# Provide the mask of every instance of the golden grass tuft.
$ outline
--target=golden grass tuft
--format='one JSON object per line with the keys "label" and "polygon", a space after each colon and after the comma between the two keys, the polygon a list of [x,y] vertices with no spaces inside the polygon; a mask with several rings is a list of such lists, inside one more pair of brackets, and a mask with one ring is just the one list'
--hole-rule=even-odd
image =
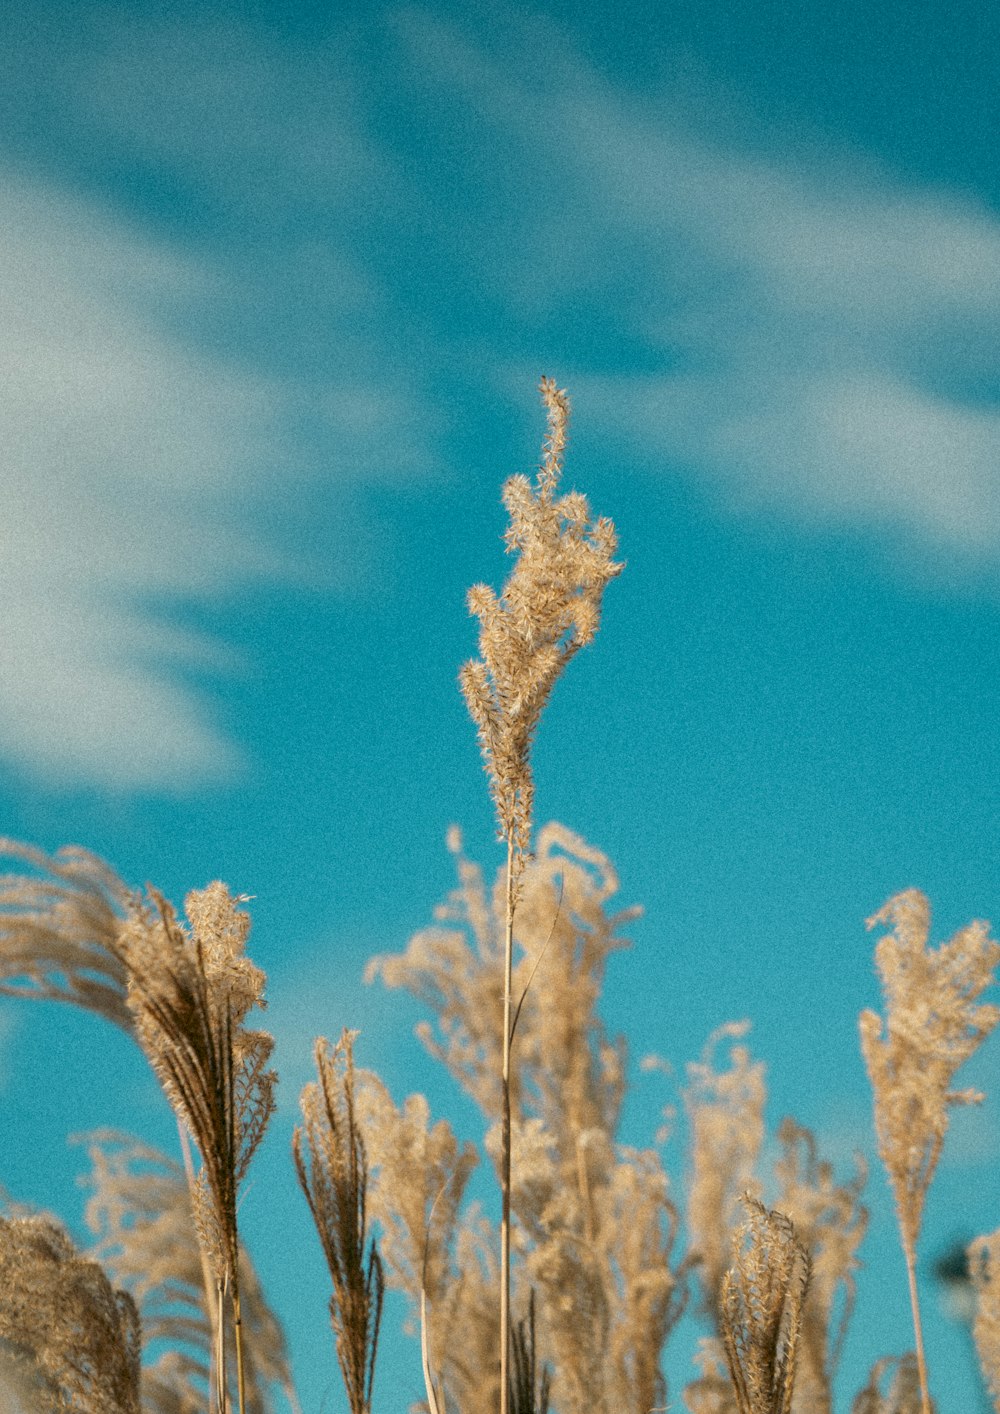
{"label": "golden grass tuft", "polygon": [[0,838],[0,855],[16,861],[22,871],[0,876],[0,995],[69,1002],[106,1018],[126,1032],[132,1032],[133,1020],[127,1005],[127,968],[118,950],[118,938],[134,894],[106,863],[88,851],[69,845],[50,857],[41,850]]}
{"label": "golden grass tuft", "polygon": [[[253,1007],[263,1005],[264,974],[243,955],[250,921],[221,882],[187,896],[188,929],[181,926],[169,902],[152,890],[149,905],[136,904],[118,941],[129,972],[128,1004],[134,1018],[137,1036],[179,1120],[196,1142],[202,1163],[192,1185],[194,1218],[202,1250],[215,1280],[219,1313],[217,1332],[221,1343],[225,1330],[224,1303],[227,1295],[233,1312],[240,1414],[246,1409],[239,1274],[237,1193],[273,1110],[276,1074],[266,1067],[274,1044],[270,1034],[245,1027],[245,1018]],[[225,1405],[225,1354],[222,1348],[216,1361],[217,1395],[220,1410]]]}
{"label": "golden grass tuft", "polygon": [[356,1110],[353,1053],[354,1034],[345,1030],[334,1049],[320,1037],[314,1051],[319,1081],[307,1085],[300,1096],[304,1122],[294,1130],[293,1153],[299,1181],[308,1202],[333,1281],[330,1309],[339,1363],[352,1414],[370,1414],[372,1390],[383,1299],[384,1281],[382,1262],[374,1239],[368,1240],[368,1168],[366,1150]]}
{"label": "golden grass tuft", "polygon": [[811,1275],[811,1260],[788,1217],[748,1196],[744,1201],[748,1218],[737,1228],[733,1238],[733,1264],[723,1278],[720,1303],[724,1348],[740,1414],[790,1414],[803,1319],[803,1309]]}
{"label": "golden grass tuft", "polygon": [[979,1103],[984,1096],[973,1090],[953,1090],[954,1075],[1000,1021],[1000,1007],[977,1000],[993,982],[1000,946],[990,938],[988,924],[974,921],[937,949],[929,949],[930,907],[925,895],[912,888],[893,897],[869,922],[869,928],[885,923],[893,928],[877,944],[875,956],[886,1004],[885,1019],[866,1009],[860,1017],[861,1046],[873,1090],[878,1150],[892,1189],[908,1277],[923,1414],[931,1411],[916,1273],[916,1251],[926,1199],[944,1143],[951,1106]]}
{"label": "golden grass tuft", "polygon": [[71,1410],[84,1414],[140,1414],[140,1333],[138,1313],[130,1296],[114,1289],[99,1264],[80,1256],[64,1230],[50,1217],[0,1218],[0,1379],[16,1382],[32,1396],[32,1414],[59,1414]]}

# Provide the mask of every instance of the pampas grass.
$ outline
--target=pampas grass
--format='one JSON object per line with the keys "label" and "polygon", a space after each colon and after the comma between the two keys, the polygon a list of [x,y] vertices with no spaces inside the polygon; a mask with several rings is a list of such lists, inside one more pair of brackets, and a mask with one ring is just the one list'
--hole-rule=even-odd
{"label": "pampas grass", "polygon": [[367,1204],[368,1174],[367,1156],[356,1113],[352,1034],[345,1031],[333,1051],[324,1039],[317,1040],[315,1053],[318,1081],[302,1090],[303,1123],[293,1135],[293,1153],[300,1184],[307,1200],[335,1287],[330,1306],[337,1352],[351,1414],[370,1414],[372,1389],[383,1300],[384,1281],[382,1261],[373,1239],[369,1245]]}
{"label": "pampas grass", "polygon": [[542,463],[533,487],[522,475],[509,479],[502,495],[510,518],[505,547],[519,558],[500,597],[482,583],[469,591],[469,611],[480,620],[480,658],[466,663],[459,675],[460,686],[478,732],[501,837],[507,847],[501,1063],[501,1151],[500,1414],[509,1414],[510,1390],[511,1205],[511,1085],[513,924],[518,880],[530,842],[535,792],[529,754],[535,729],[555,683],[576,651],[591,641],[597,631],[604,588],[624,567],[612,559],[618,543],[613,523],[603,517],[591,524],[587,500],[577,492],[558,497],[570,408],[567,396],[550,378],[542,378],[539,388],[549,416]]}
{"label": "pampas grass", "polygon": [[878,1149],[893,1191],[908,1279],[922,1414],[930,1414],[930,1399],[916,1273],[916,1250],[927,1196],[943,1147],[951,1107],[982,1102],[984,1096],[974,1090],[952,1090],[955,1073],[1000,1022],[1000,1008],[977,1001],[993,981],[1000,950],[984,922],[973,922],[936,950],[929,949],[930,909],[927,898],[915,889],[896,895],[869,922],[869,928],[885,923],[894,929],[878,942],[875,957],[886,1001],[886,1018],[866,1009],[860,1016],[861,1047],[873,1088]]}
{"label": "pampas grass", "polygon": [[80,1255],[62,1227],[49,1217],[0,1217],[0,1374],[30,1396],[32,1414],[57,1414],[70,1409],[85,1414],[140,1414],[140,1329],[136,1305],[125,1292],[115,1290],[99,1264]]}
{"label": "pampas grass", "polygon": [[197,1144],[201,1165],[191,1184],[194,1220],[202,1254],[216,1284],[219,1351],[216,1366],[218,1408],[225,1408],[225,1298],[232,1311],[240,1414],[246,1414],[246,1389],[239,1268],[237,1195],[274,1107],[275,1073],[266,1067],[274,1044],[269,1034],[247,1028],[244,1020],[253,1007],[262,1005],[264,974],[244,956],[250,919],[220,882],[187,895],[188,928],[181,926],[169,902],[153,891],[150,903],[135,905],[117,943],[128,968],[128,1006],[134,1017],[138,1039],[178,1119]]}
{"label": "pampas grass", "polygon": [[[621,572],[612,522],[593,518],[582,494],[559,494],[570,409],[565,391],[542,379],[547,431],[537,478],[512,477],[503,490],[513,568],[501,594],[476,585],[468,602],[479,623],[479,654],[459,676],[479,738],[505,860],[494,874],[466,856],[458,829],[448,831],[457,884],[403,951],[371,959],[367,979],[411,991],[427,1012],[417,1035],[480,1109],[483,1143],[464,1142],[421,1094],[395,1100],[378,1076],[355,1065],[355,1034],[315,1045],[316,1078],[303,1092],[288,1181],[296,1174],[330,1272],[334,1350],[349,1414],[372,1414],[385,1288],[405,1292],[421,1344],[411,1363],[426,1414],[655,1414],[682,1406],[692,1414],[834,1414],[833,1380],[854,1308],[866,1222],[863,1167],[838,1174],[817,1137],[790,1118],[768,1134],[766,1073],[747,1043],[749,1023],[724,1022],[710,1037],[681,1091],[690,1137],[685,1174],[676,1185],[665,1170],[660,1135],[644,1149],[622,1144],[619,1129],[628,1080],[627,1042],[605,1028],[598,1010],[605,972],[636,909],[618,904],[619,877],[604,852],[559,824],[535,825],[531,742],[558,677],[597,631],[604,588]],[[79,1251],[55,1219],[10,1205],[0,1220],[0,1396],[43,1414],[273,1414],[276,1389],[297,1409],[282,1336],[238,1230],[239,1195],[276,1103],[271,1036],[250,1024],[264,1000],[265,976],[247,955],[250,916],[221,882],[190,892],[182,915],[157,890],[135,891],[94,855],[71,847],[54,854],[0,841],[12,871],[0,878],[0,994],[81,1006],[131,1035],[149,1060],[178,1124],[176,1160],[127,1135],[90,1136],[89,1251]],[[911,1299],[915,1352],[881,1358],[851,1405],[854,1414],[931,1414],[932,1400],[917,1289],[917,1243],[953,1107],[982,1097],[954,1087],[956,1072],[998,1025],[1000,1009],[979,999],[993,982],[1000,949],[980,922],[931,950],[928,901],[913,889],[894,897],[871,922],[888,930],[875,948],[885,1013],[861,1012],[861,1048],[872,1084],[877,1145],[894,1198],[907,1281],[883,1299]],[[986,1380],[1000,1414],[1000,1236],[970,1246],[976,1341]],[[686,1314],[703,1323],[696,1367],[678,1397],[665,1387],[662,1352]],[[481,1161],[494,1167],[500,1219],[466,1199],[470,1178]]]}

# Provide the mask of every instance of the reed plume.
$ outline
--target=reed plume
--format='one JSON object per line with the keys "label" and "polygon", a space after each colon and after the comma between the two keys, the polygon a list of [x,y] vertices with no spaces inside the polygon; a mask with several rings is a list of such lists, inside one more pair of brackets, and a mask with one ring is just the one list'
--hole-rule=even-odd
{"label": "reed plume", "polygon": [[517,553],[518,560],[499,598],[490,587],[479,583],[468,592],[469,610],[480,622],[480,658],[464,664],[458,678],[478,733],[502,839],[507,845],[506,915],[501,1067],[502,1089],[500,1362],[501,1414],[509,1414],[510,1302],[511,1289],[510,1200],[510,1071],[513,926],[517,880],[530,845],[534,787],[529,756],[533,734],[556,681],[575,652],[591,641],[598,629],[603,588],[624,567],[612,559],[618,543],[613,523],[604,517],[591,523],[587,499],[577,492],[556,496],[567,438],[569,400],[550,377],[541,379],[540,390],[549,417],[542,460],[534,486],[524,476],[514,476],[504,485],[503,498],[510,522],[505,538],[508,553]]}
{"label": "reed plume", "polygon": [[469,610],[480,621],[479,659],[466,663],[459,674],[462,691],[478,732],[503,842],[512,841],[519,856],[529,851],[534,789],[529,755],[534,732],[556,681],[575,652],[592,640],[598,628],[603,589],[624,567],[612,559],[618,543],[613,523],[604,517],[591,522],[587,499],[577,491],[557,497],[567,436],[569,400],[550,378],[542,378],[539,388],[549,417],[543,459],[533,486],[525,476],[512,476],[503,487],[503,501],[511,521],[505,535],[506,550],[519,558],[499,598],[487,585],[477,584],[468,593]]}
{"label": "reed plume", "polygon": [[[189,894],[185,902],[189,927],[182,927],[168,901],[151,889],[149,904],[135,904],[118,943],[129,973],[128,1004],[134,1018],[137,1036],[177,1116],[198,1147],[202,1165],[191,1187],[195,1223],[202,1250],[216,1282],[219,1341],[224,1339],[226,1293],[232,1307],[240,1414],[245,1414],[246,1389],[239,1271],[237,1193],[274,1108],[275,1073],[266,1067],[274,1044],[268,1033],[248,1029],[244,1023],[252,1007],[263,1006],[264,975],[244,954],[250,919],[220,882]],[[225,1408],[225,1350],[220,1349],[215,1363],[219,1412]]]}
{"label": "reed plume", "polygon": [[62,1414],[69,1409],[84,1414],[140,1414],[140,1320],[131,1297],[114,1289],[98,1263],[81,1257],[63,1229],[49,1217],[0,1217],[0,1379],[30,1393],[32,1414]]}
{"label": "reed plume", "polygon": [[975,1296],[975,1312],[973,1322],[973,1335],[981,1369],[995,1409],[1000,1411],[1000,1228],[989,1235],[975,1239],[968,1247],[968,1266]]}
{"label": "reed plume", "polygon": [[756,1199],[746,1197],[747,1219],[736,1231],[733,1240],[734,1265],[724,1275],[721,1292],[722,1339],[740,1414],[790,1414],[802,1324],[802,1312],[811,1272],[810,1256],[798,1239],[793,1225],[785,1215],[768,1209]]}
{"label": "reed plume", "polygon": [[[469,1351],[479,1345],[479,1336],[472,1330],[472,1318],[490,1317],[479,1306],[471,1312],[463,1298],[474,1297],[479,1289],[476,1274],[484,1268],[471,1240],[474,1232],[459,1221],[459,1210],[467,1182],[479,1159],[472,1144],[459,1145],[451,1126],[443,1120],[431,1125],[427,1098],[415,1093],[397,1108],[384,1084],[370,1071],[359,1072],[358,1108],[371,1172],[370,1209],[382,1228],[380,1247],[389,1283],[405,1291],[420,1322],[429,1406],[433,1411],[435,1398],[431,1387],[447,1391],[457,1367],[458,1383],[465,1383],[461,1366]],[[492,1386],[493,1374],[488,1365],[475,1371],[478,1388],[485,1403],[484,1385]],[[463,1341],[450,1343],[448,1335],[462,1325]],[[464,1231],[466,1236],[460,1262],[456,1257],[456,1247]]]}
{"label": "reed plume", "polygon": [[68,845],[50,857],[40,850],[6,839],[0,839],[0,853],[32,871],[0,876],[0,995],[69,1002],[106,1018],[131,1034],[134,1021],[127,1005],[127,969],[118,949],[118,939],[134,893],[101,859],[85,850]]}
{"label": "reed plume", "polygon": [[886,1004],[886,1018],[866,1009],[859,1018],[861,1047],[872,1086],[878,1150],[892,1189],[907,1270],[923,1414],[930,1414],[930,1400],[916,1279],[916,1250],[926,1198],[940,1156],[952,1106],[981,1102],[983,1096],[974,1090],[952,1090],[953,1076],[1000,1021],[1000,1007],[975,1002],[993,982],[1000,946],[989,937],[988,924],[974,921],[937,949],[929,949],[930,909],[926,896],[913,888],[895,896],[868,922],[870,928],[884,923],[893,929],[879,940],[874,954]]}
{"label": "reed plume", "polygon": [[353,1042],[355,1034],[345,1030],[332,1053],[328,1042],[320,1037],[314,1049],[319,1082],[306,1085],[300,1098],[304,1124],[294,1130],[293,1151],[299,1181],[308,1202],[333,1281],[330,1310],[338,1357],[351,1414],[370,1414],[372,1387],[382,1308],[384,1281],[382,1262],[373,1237],[366,1256],[368,1168],[366,1149],[356,1110]]}
{"label": "reed plume", "polygon": [[[753,1061],[746,1045],[737,1044],[750,1029],[748,1022],[732,1022],[718,1027],[707,1039],[700,1060],[687,1065],[688,1082],[683,1095],[690,1131],[686,1214],[693,1259],[701,1288],[703,1309],[721,1333],[721,1297],[723,1281],[731,1259],[731,1239],[742,1194],[760,1192],[757,1164],[765,1133],[764,1110],[766,1095],[764,1063]],[[724,1040],[730,1043],[728,1070],[719,1067],[715,1055]]]}
{"label": "reed plume", "polygon": [[855,1274],[860,1265],[857,1252],[867,1230],[868,1212],[860,1200],[868,1174],[862,1159],[857,1159],[854,1177],[844,1184],[836,1181],[832,1165],[820,1157],[814,1134],[787,1117],[779,1127],[777,1137],[781,1152],[773,1167],[777,1184],[776,1207],[792,1221],[799,1241],[810,1255],[811,1279],[804,1303],[793,1407],[794,1414],[832,1414],[832,1382],[853,1310],[856,1289]]}
{"label": "reed plume", "polygon": [[[684,1263],[674,1260],[678,1221],[659,1154],[616,1144],[627,1066],[624,1039],[607,1033],[596,1011],[608,958],[627,943],[620,930],[639,910],[615,908],[618,878],[606,855],[560,825],[546,823],[537,834],[537,850],[523,871],[515,923],[518,1066],[511,1083],[511,1123],[513,1244],[518,1260],[512,1303],[524,1319],[534,1294],[538,1359],[552,1366],[550,1401],[564,1414],[615,1414],[622,1409],[647,1409],[663,1402],[661,1348],[685,1305]],[[402,956],[375,958],[368,974],[409,990],[427,1005],[434,1019],[417,1027],[422,1041],[479,1105],[489,1124],[499,1103],[499,1039],[488,1020],[491,1003],[499,999],[497,960],[503,953],[507,880],[501,868],[491,890],[478,867],[463,855],[457,830],[448,836],[458,872],[458,886],[435,912],[436,925],[414,935]],[[444,1357],[449,1408],[491,1407],[485,1391],[475,1404],[474,1352],[482,1381],[493,1378],[483,1349],[489,1309],[484,1297],[483,1226],[467,1239],[475,1260],[458,1264],[465,1315],[461,1321],[448,1293],[437,1293],[436,1310],[451,1329],[463,1329],[462,1356],[470,1372],[457,1372],[449,1354]],[[499,1171],[501,1130],[493,1121],[485,1145]]]}
{"label": "reed plume", "polygon": [[923,1407],[923,1395],[916,1356],[912,1352],[900,1357],[884,1357],[873,1366],[866,1386],[858,1393],[852,1404],[852,1414],[920,1414]]}
{"label": "reed plume", "polygon": [[[96,1241],[88,1254],[100,1263],[114,1284],[132,1295],[141,1317],[143,1345],[143,1414],[204,1414],[215,1348],[218,1313],[206,1287],[193,1216],[190,1188],[183,1168],[159,1150],[129,1135],[103,1130],[83,1137],[91,1164],[85,1220]],[[246,1414],[270,1414],[272,1386],[281,1386],[293,1410],[297,1408],[282,1328],[267,1302],[250,1257],[241,1244],[239,1281],[244,1331]],[[235,1391],[237,1374],[230,1313],[227,1309],[227,1387]]]}

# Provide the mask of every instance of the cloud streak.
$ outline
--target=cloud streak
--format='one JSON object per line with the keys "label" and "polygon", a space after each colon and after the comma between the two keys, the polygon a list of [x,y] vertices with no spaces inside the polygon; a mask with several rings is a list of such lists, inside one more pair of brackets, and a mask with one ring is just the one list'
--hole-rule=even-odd
{"label": "cloud streak", "polygon": [[[96,9],[82,27],[68,14],[65,34],[46,40],[34,25],[16,27],[0,67],[11,103],[2,115],[2,145],[21,159],[0,158],[0,258],[8,275],[0,292],[4,514],[0,527],[0,585],[5,615],[0,647],[0,755],[23,776],[53,787],[174,793],[230,780],[242,769],[241,753],[190,679],[234,668],[225,645],[177,627],[177,608],[219,600],[252,582],[294,578],[327,585],[353,576],[360,551],[343,537],[317,567],[304,545],[282,554],[268,542],[286,520],[291,539],[309,540],[288,495],[425,472],[428,418],[401,370],[382,377],[369,323],[380,293],[352,253],[347,212],[358,214],[378,166],[377,153],[352,119],[350,85],[330,56],[282,46],[250,27],[198,15],[166,21]],[[100,202],[82,198],[77,189],[93,183],[106,193]],[[151,236],[166,216],[167,237]]]}
{"label": "cloud streak", "polygon": [[[500,57],[422,12],[404,12],[398,29],[411,54],[452,93],[461,93],[499,152],[515,143],[524,171],[520,234],[505,226],[503,248],[496,247],[498,276],[524,317],[556,325],[567,308],[564,375],[588,410],[650,461],[707,481],[735,505],[778,506],[799,516],[841,525],[891,528],[938,554],[974,559],[1000,552],[1000,425],[996,349],[1000,326],[1000,218],[972,200],[908,185],[839,156],[791,149],[775,158],[773,145],[703,135],[720,124],[694,125],[667,101],[640,100],[612,87],[573,54],[566,38],[542,23]],[[639,354],[646,373],[573,359],[581,305],[617,321],[621,345]]]}
{"label": "cloud streak", "polygon": [[0,750],[22,769],[55,782],[121,788],[187,788],[195,780],[218,780],[236,768],[237,753],[171,671],[179,665],[220,667],[218,648],[156,620],[152,607],[182,596],[218,594],[248,574],[277,569],[277,558],[251,546],[232,511],[238,493],[262,469],[261,448],[273,447],[276,396],[264,381],[230,373],[161,333],[141,301],[189,290],[193,279],[181,264],[87,205],[9,173],[5,174],[0,259],[13,276],[0,291],[0,373],[6,393],[0,411],[0,444],[4,449],[4,516],[0,526],[0,590],[4,607],[4,632],[0,639]]}

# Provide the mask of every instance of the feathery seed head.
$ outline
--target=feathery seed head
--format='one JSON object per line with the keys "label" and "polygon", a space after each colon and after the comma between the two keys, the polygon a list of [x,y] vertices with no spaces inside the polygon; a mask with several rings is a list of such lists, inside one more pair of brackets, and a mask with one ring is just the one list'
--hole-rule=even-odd
{"label": "feathery seed head", "polygon": [[[211,1369],[215,1312],[210,1307],[193,1223],[192,1198],[184,1170],[163,1153],[124,1133],[101,1131],[77,1138],[87,1141],[92,1168],[86,1181],[90,1191],[84,1217],[97,1242],[92,1252],[115,1284],[128,1292],[139,1308],[145,1359],[142,1374],[143,1414],[203,1414]],[[265,1299],[258,1275],[245,1249],[240,1252],[240,1284],[243,1328],[250,1336],[244,1352],[245,1414],[267,1414],[271,1407],[270,1386],[277,1382],[290,1394],[292,1386],[282,1328]],[[238,1382],[230,1316],[226,1316],[230,1337],[226,1342],[229,1388],[235,1391]]]}
{"label": "feathery seed head", "polygon": [[151,906],[136,903],[118,943],[129,972],[128,1005],[134,1017],[137,1036],[176,1114],[196,1141],[203,1165],[193,1192],[199,1236],[218,1276],[237,1281],[238,1253],[236,1208],[238,1189],[274,1109],[275,1073],[266,1067],[274,1044],[270,1034],[248,1029],[243,1022],[254,1005],[263,1006],[264,974],[243,955],[250,922],[221,883],[215,883],[186,897],[189,928],[182,927],[167,899],[150,889]]}
{"label": "feathery seed head", "polygon": [[859,1018],[861,1047],[873,1090],[878,1148],[893,1191],[905,1248],[913,1248],[919,1234],[926,1195],[934,1175],[948,1125],[949,1107],[982,1099],[975,1091],[952,1089],[955,1073],[1000,1021],[1000,1007],[975,1003],[993,981],[1000,950],[984,922],[972,922],[936,950],[929,948],[930,906],[925,896],[913,888],[893,897],[869,922],[869,928],[884,923],[894,930],[881,938],[874,953],[886,1004],[885,1019],[866,1009]]}
{"label": "feathery seed head", "polygon": [[495,608],[497,602],[495,592],[488,586],[484,584],[476,584],[468,590],[467,601],[470,614],[484,621]]}
{"label": "feathery seed head", "polygon": [[995,1408],[1000,1408],[1000,1229],[987,1236],[978,1238],[968,1247],[968,1263],[976,1301],[973,1334],[981,1368]]}
{"label": "feathery seed head", "polygon": [[747,1195],[744,1200],[749,1215],[733,1236],[734,1265],[728,1270],[722,1284],[721,1309],[724,1345],[740,1414],[790,1414],[803,1309],[811,1273],[810,1257],[789,1219]]}
{"label": "feathery seed head", "polygon": [[519,557],[499,599],[486,586],[476,585],[468,595],[470,612],[480,620],[480,659],[466,664],[459,674],[460,686],[477,729],[502,838],[514,842],[519,863],[529,848],[533,799],[530,748],[536,726],[555,682],[572,656],[596,634],[603,587],[624,568],[612,559],[618,545],[612,522],[602,518],[590,526],[587,498],[575,492],[561,498],[555,495],[561,474],[569,409],[568,396],[546,377],[539,387],[549,415],[542,462],[534,485],[521,474],[508,479],[502,496],[510,521],[505,537],[507,550]]}
{"label": "feathery seed head", "polygon": [[777,1207],[793,1222],[797,1235],[812,1259],[812,1278],[804,1307],[794,1408],[814,1414],[829,1414],[832,1409],[832,1381],[854,1305],[855,1273],[860,1264],[856,1254],[867,1228],[868,1212],[859,1200],[868,1174],[863,1161],[858,1156],[854,1178],[842,1185],[835,1181],[832,1164],[819,1158],[815,1137],[809,1130],[786,1118],[779,1127],[778,1138],[782,1151],[773,1168],[778,1185]]}
{"label": "feathery seed head", "polygon": [[321,1037],[314,1048],[319,1083],[310,1082],[301,1093],[303,1124],[293,1132],[293,1153],[300,1184],[307,1199],[328,1264],[334,1289],[330,1304],[337,1354],[352,1414],[369,1414],[384,1287],[382,1261],[373,1238],[366,1256],[368,1172],[367,1151],[356,1112],[353,1043],[358,1033],[345,1030],[334,1049]]}
{"label": "feathery seed head", "polygon": [[140,1414],[140,1320],[131,1297],[114,1289],[98,1263],[82,1258],[62,1228],[48,1217],[0,1218],[0,1380],[11,1374],[30,1380],[34,1408],[41,1414],[59,1414],[70,1409],[85,1414]]}
{"label": "feathery seed head", "polygon": [[11,840],[0,839],[0,856],[10,856],[32,872],[0,876],[0,994],[67,1001],[107,1018],[129,1033],[133,1020],[126,1004],[126,969],[118,950],[118,937],[133,896],[127,885],[98,857],[78,847],[63,847],[53,856]]}
{"label": "feathery seed head", "polygon": [[[690,1173],[687,1189],[687,1218],[691,1241],[697,1255],[704,1308],[717,1319],[723,1278],[729,1259],[727,1241],[742,1192],[756,1189],[755,1169],[764,1137],[765,1073],[764,1063],[752,1061],[747,1046],[734,1044],[749,1031],[749,1022],[728,1023],[711,1032],[699,1062],[687,1065],[688,1085],[683,1096],[690,1127]],[[729,1070],[720,1069],[715,1054],[724,1039],[730,1042]]]}

